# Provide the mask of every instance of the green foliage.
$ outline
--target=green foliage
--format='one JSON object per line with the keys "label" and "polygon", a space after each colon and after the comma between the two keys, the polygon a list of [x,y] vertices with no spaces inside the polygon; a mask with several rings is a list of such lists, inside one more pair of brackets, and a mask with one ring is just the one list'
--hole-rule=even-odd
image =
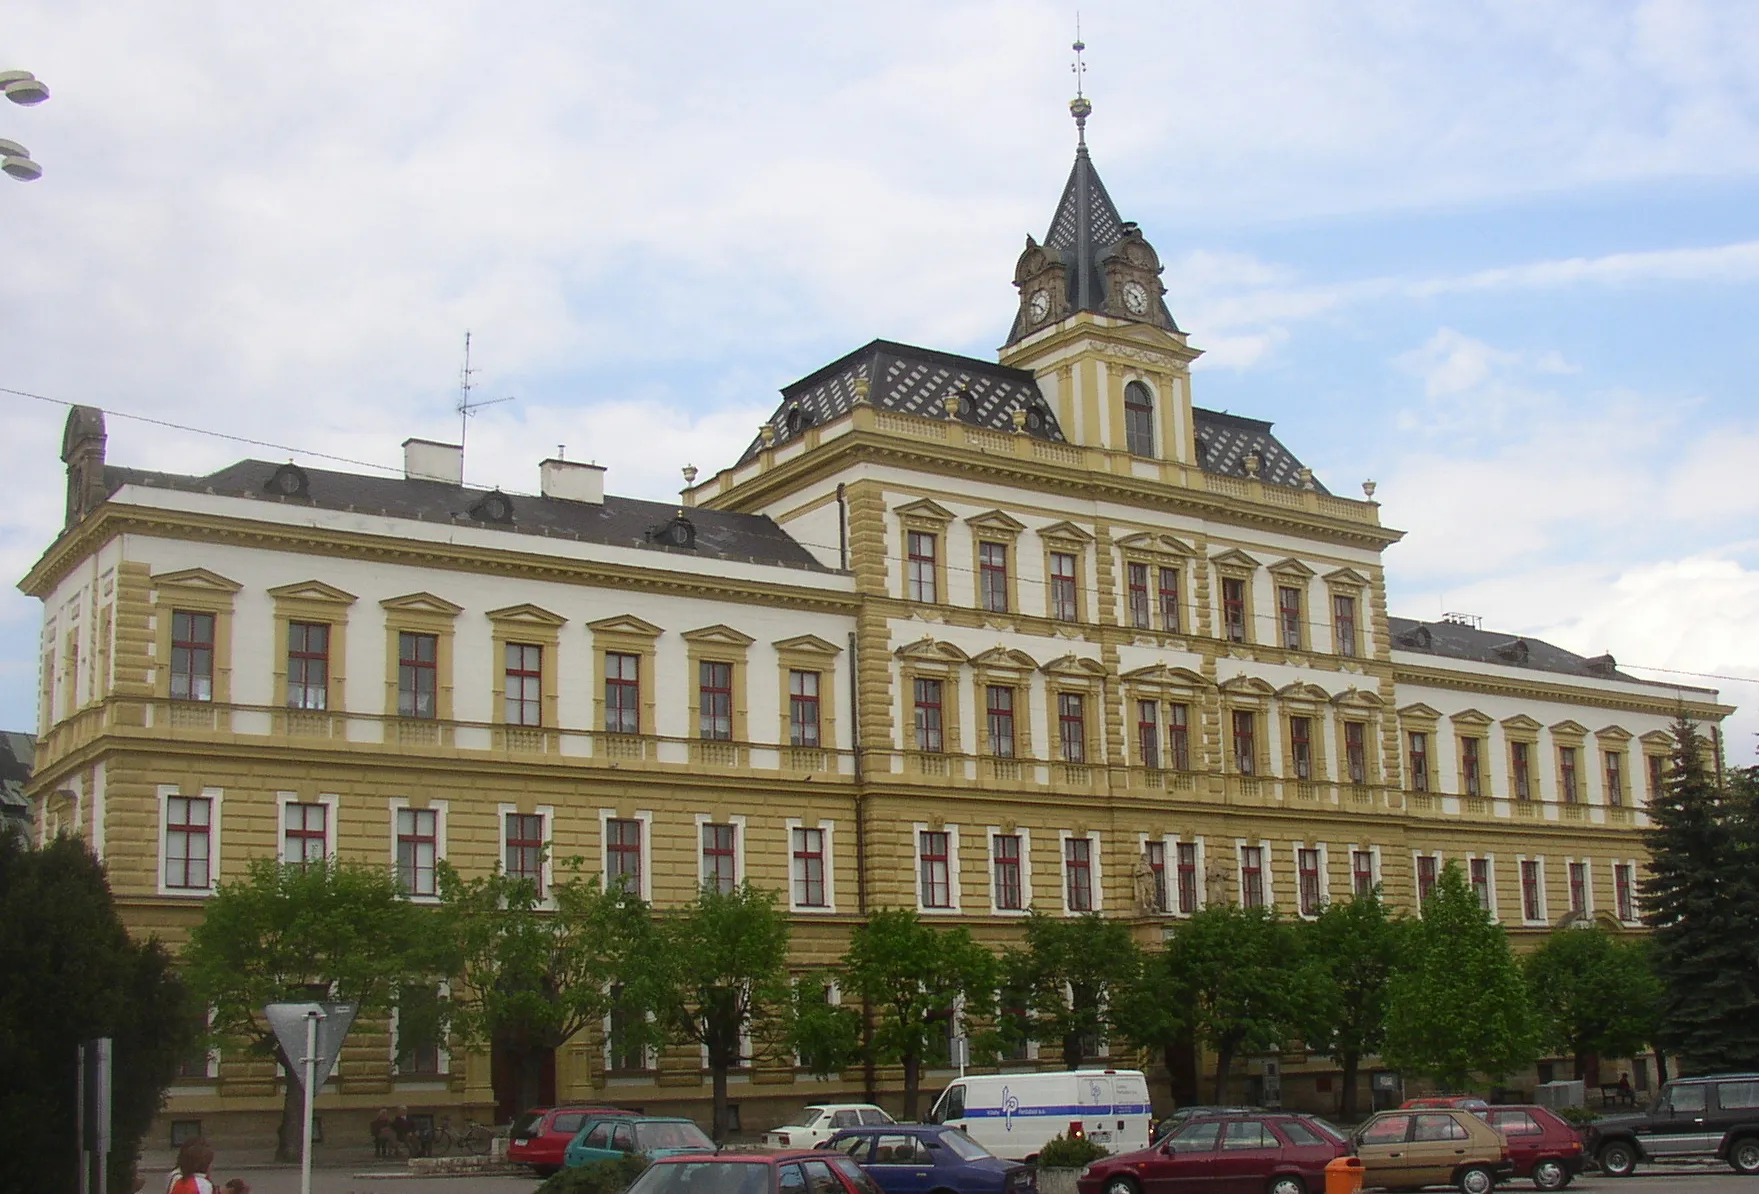
{"label": "green foliage", "polygon": [[1078,1169],[1109,1155],[1106,1149],[1083,1136],[1072,1139],[1063,1135],[1058,1135],[1043,1146],[1038,1155],[1037,1165],[1041,1168],[1069,1168]]}
{"label": "green foliage", "polygon": [[821,978],[807,975],[794,984],[793,1009],[784,1047],[798,1055],[803,1065],[814,1075],[821,1078],[840,1072],[858,1059],[861,1045],[861,1020],[855,1009],[829,1003],[829,985]]}
{"label": "green foliage", "polygon": [[961,999],[966,1016],[985,1019],[993,1010],[998,971],[995,957],[973,940],[967,928],[939,928],[922,922],[914,911],[882,909],[855,928],[841,963],[845,992],[872,1003],[876,1017],[871,1045],[878,1061],[903,1064],[905,1075],[904,1119],[916,1118],[921,1066],[935,1038],[944,1036],[944,1020]]}
{"label": "green foliage", "polygon": [[1656,1036],[1661,988],[1650,967],[1646,940],[1622,938],[1598,926],[1566,929],[1552,934],[1540,948],[1526,958],[1524,967],[1544,1046],[1572,1054],[1577,1060],[1577,1077],[1583,1076],[1586,1054],[1632,1057]]}
{"label": "green foliage", "polygon": [[1537,1055],[1539,1035],[1528,991],[1503,929],[1491,921],[1456,863],[1448,863],[1420,917],[1408,925],[1406,965],[1391,978],[1383,1057],[1389,1065],[1411,1072],[1431,1075],[1448,1089],[1467,1089],[1473,1073],[1496,1079],[1532,1063]]}
{"label": "green foliage", "polygon": [[650,1164],[647,1158],[640,1153],[628,1153],[615,1158],[592,1162],[581,1166],[561,1169],[536,1187],[536,1194],[622,1194]]}
{"label": "green foliage", "polygon": [[[193,930],[182,958],[187,980],[199,1001],[213,1007],[215,1032],[287,1062],[260,1011],[267,1003],[321,998],[358,1002],[363,1016],[388,1013],[403,988],[445,970],[449,955],[432,910],[406,901],[388,869],[320,861],[282,865],[271,859],[255,859],[245,878],[222,884]],[[301,1091],[297,1083],[287,1084],[279,1149],[282,1159],[292,1158]]]}
{"label": "green foliage", "polygon": [[1240,1054],[1275,1050],[1299,1030],[1303,1010],[1314,1001],[1317,979],[1304,963],[1296,929],[1270,908],[1244,909],[1232,904],[1205,907],[1177,928],[1162,959],[1175,1001],[1187,1010],[1194,1033],[1217,1052],[1214,1101],[1226,1103],[1225,1078],[1234,1058]]}
{"label": "green foliage", "polygon": [[1689,1069],[1703,1071],[1759,1069],[1759,772],[1738,769],[1720,786],[1706,762],[1706,743],[1684,718],[1676,724],[1672,766],[1663,790],[1650,804],[1651,830],[1644,836],[1651,855],[1649,875],[1642,884],[1646,923],[1652,927],[1652,963],[1663,985],[1659,1043],[1680,1055]]}
{"label": "green foliage", "polygon": [[1317,918],[1299,927],[1313,978],[1312,997],[1300,1015],[1300,1031],[1310,1049],[1337,1059],[1343,1071],[1342,1112],[1347,1118],[1356,1114],[1356,1076],[1361,1058],[1378,1052],[1384,1041],[1391,978],[1399,964],[1404,922],[1390,915],[1377,890],[1324,906]]}
{"label": "green foliage", "polygon": [[1598,1121],[1601,1117],[1598,1112],[1588,1107],[1565,1106],[1552,1109],[1560,1116],[1574,1127],[1581,1128],[1586,1127]]}
{"label": "green foliage", "polygon": [[643,1006],[652,1010],[657,1027],[670,1038],[698,1043],[705,1049],[714,1083],[713,1138],[723,1141],[727,1131],[727,1073],[742,1061],[742,1034],[765,1040],[785,1039],[795,996],[787,969],[790,934],[789,922],[777,905],[777,894],[743,883],[726,894],[706,884],[689,906],[666,912],[659,923],[655,948],[634,961],[642,968],[635,977],[625,977]]}
{"label": "green foliage", "polygon": [[[1052,918],[1034,910],[1026,922],[1024,948],[1005,953],[1002,966],[1008,989],[1024,999],[1027,1018],[1024,1030],[1032,1039],[1061,1042],[1066,1068],[1079,1068],[1093,1043],[1126,1034],[1128,1026],[1143,1031],[1143,1024],[1126,1025],[1120,1013],[1126,1010],[1126,993],[1140,987],[1141,956],[1127,923],[1091,913],[1075,918]],[[1141,1005],[1130,1005],[1128,1009],[1142,1017]]]}
{"label": "green foliage", "polygon": [[113,1150],[108,1188],[131,1190],[130,1172],[142,1140],[175,1073],[176,1061],[195,1044],[194,1009],[165,949],[155,940],[133,942],[121,925],[101,867],[77,837],[59,837],[40,851],[25,848],[9,833],[0,833],[0,1016],[0,1155],[6,1156],[7,1189],[58,1190],[75,1188],[75,1058],[79,1042],[104,1035],[113,1038]]}

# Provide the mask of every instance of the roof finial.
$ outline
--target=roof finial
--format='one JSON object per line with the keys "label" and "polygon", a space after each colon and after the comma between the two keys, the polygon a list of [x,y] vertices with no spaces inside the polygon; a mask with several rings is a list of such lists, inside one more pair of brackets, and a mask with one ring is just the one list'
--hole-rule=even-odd
{"label": "roof finial", "polygon": [[1070,110],[1076,121],[1078,132],[1078,147],[1085,149],[1085,122],[1092,109],[1092,104],[1084,97],[1084,83],[1085,65],[1082,56],[1086,46],[1081,38],[1079,16],[1077,12],[1076,23],[1076,39],[1072,45],[1076,60],[1070,65],[1077,82],[1077,95],[1070,103]]}

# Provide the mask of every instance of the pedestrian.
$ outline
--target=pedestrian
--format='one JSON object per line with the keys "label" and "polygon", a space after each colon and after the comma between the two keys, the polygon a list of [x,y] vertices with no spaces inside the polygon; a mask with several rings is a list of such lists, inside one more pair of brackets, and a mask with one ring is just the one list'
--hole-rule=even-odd
{"label": "pedestrian", "polygon": [[389,1108],[380,1108],[377,1115],[372,1122],[370,1129],[376,1156],[382,1158],[391,1156],[393,1135],[391,1128],[392,1118]]}
{"label": "pedestrian", "polygon": [[399,1106],[390,1126],[398,1144],[403,1146],[411,1157],[417,1155],[416,1126],[409,1116],[407,1106]]}
{"label": "pedestrian", "polygon": [[176,1166],[168,1176],[167,1185],[167,1194],[216,1194],[209,1172],[215,1157],[215,1151],[203,1138],[196,1137],[184,1143],[180,1149]]}
{"label": "pedestrian", "polygon": [[250,1194],[250,1187],[243,1179],[234,1177],[227,1182],[223,1188],[223,1194]]}

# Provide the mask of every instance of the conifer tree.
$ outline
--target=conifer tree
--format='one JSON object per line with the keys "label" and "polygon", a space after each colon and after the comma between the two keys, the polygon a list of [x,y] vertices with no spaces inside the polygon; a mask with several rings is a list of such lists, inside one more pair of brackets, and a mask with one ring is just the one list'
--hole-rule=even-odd
{"label": "conifer tree", "polygon": [[1653,928],[1653,962],[1663,984],[1660,1039],[1690,1070],[1707,1071],[1759,1068],[1759,780],[1750,769],[1734,773],[1726,787],[1718,783],[1707,761],[1704,738],[1683,718],[1675,725],[1672,764],[1661,793],[1652,801],[1646,842],[1651,855],[1650,872],[1641,885],[1646,923]]}

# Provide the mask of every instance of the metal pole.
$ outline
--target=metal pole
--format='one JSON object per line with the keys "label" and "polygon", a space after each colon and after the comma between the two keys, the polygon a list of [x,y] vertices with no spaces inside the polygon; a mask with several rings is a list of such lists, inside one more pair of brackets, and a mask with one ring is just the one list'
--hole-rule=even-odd
{"label": "metal pole", "polygon": [[313,1088],[317,1061],[317,1035],[318,1021],[324,1016],[319,1010],[307,1013],[306,1047],[304,1061],[304,1080],[303,1139],[301,1171],[301,1194],[311,1194],[311,1158],[314,1121],[315,1092]]}
{"label": "metal pole", "polygon": [[77,1046],[76,1095],[76,1148],[78,1159],[78,1194],[89,1194],[90,1167],[86,1144],[86,1045],[82,1043]]}

